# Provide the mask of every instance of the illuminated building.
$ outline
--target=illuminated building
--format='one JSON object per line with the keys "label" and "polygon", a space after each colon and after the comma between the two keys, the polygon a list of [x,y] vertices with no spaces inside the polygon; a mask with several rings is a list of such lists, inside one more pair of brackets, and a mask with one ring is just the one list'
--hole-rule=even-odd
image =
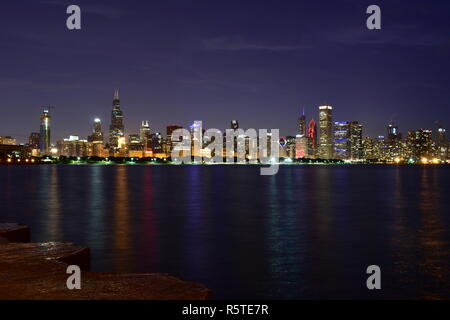
{"label": "illuminated building", "polygon": [[318,157],[324,159],[331,159],[333,156],[333,136],[332,125],[333,127],[332,118],[332,106],[319,106],[319,135],[320,133],[319,140],[320,138]]}
{"label": "illuminated building", "polygon": [[69,138],[57,142],[57,150],[59,155],[69,157],[84,157],[89,155],[89,145],[87,140],[83,140],[76,136],[70,136]]}
{"label": "illuminated building", "polygon": [[335,150],[334,157],[338,159],[350,159],[350,126],[349,122],[336,122],[334,126],[334,146]]}
{"label": "illuminated building", "polygon": [[135,134],[130,134],[128,137],[128,155],[129,157],[133,157],[140,158],[144,156],[144,145],[142,141],[141,140],[141,135]]}
{"label": "illuminated building", "polygon": [[298,122],[298,135],[302,137],[303,137],[307,136],[306,123],[306,118],[303,109],[303,112],[301,116],[299,117]]}
{"label": "illuminated building", "polygon": [[377,152],[376,144],[376,140],[369,137],[364,137],[362,142],[363,150],[363,158],[369,160],[374,160],[379,159],[379,156]]}
{"label": "illuminated building", "polygon": [[15,138],[8,136],[0,136],[0,144],[5,145],[17,145],[17,142]]}
{"label": "illuminated building", "polygon": [[308,139],[308,157],[311,158],[315,158],[317,153],[317,127],[315,122],[313,119],[309,122],[307,135]]}
{"label": "illuminated building", "polygon": [[41,122],[40,129],[40,145],[39,143],[41,155],[50,155],[51,141],[51,132],[50,128],[51,124],[51,117],[48,110],[44,110],[42,115],[40,117]]}
{"label": "illuminated building", "polygon": [[40,134],[37,132],[32,132],[29,137],[28,146],[32,149],[39,149],[40,141]]}
{"label": "illuminated building", "polygon": [[350,159],[355,160],[363,159],[363,155],[362,136],[363,126],[356,121],[351,121],[349,122],[350,130]]}
{"label": "illuminated building", "polygon": [[163,138],[161,133],[157,132],[151,135],[151,148],[154,156],[161,157],[163,156]]}
{"label": "illuminated building", "polygon": [[172,151],[173,144],[172,139],[172,134],[175,130],[184,128],[182,126],[174,125],[170,125],[166,127],[166,136],[165,143],[163,143],[163,152],[170,154]]}
{"label": "illuminated building", "polygon": [[298,134],[296,137],[296,141],[295,158],[298,159],[306,158],[307,154],[308,143],[308,139],[307,136]]}
{"label": "illuminated building", "polygon": [[115,90],[113,101],[113,106],[111,116],[111,121],[109,133],[109,138],[110,154],[115,155],[119,150],[121,146],[119,144],[125,145],[124,140],[124,133],[123,114],[121,110],[120,105],[119,91]]}
{"label": "illuminated building", "polygon": [[28,145],[31,150],[31,155],[36,157],[39,156],[40,156],[40,133],[36,132],[32,132],[29,137]]}
{"label": "illuminated building", "polygon": [[105,148],[104,145],[104,135],[102,131],[101,119],[96,118],[94,121],[92,134],[88,136],[89,148],[88,156],[101,157],[108,157],[109,153]]}
{"label": "illuminated building", "polygon": [[289,158],[293,159],[295,158],[296,146],[296,138],[292,136],[288,136],[287,138],[286,136],[286,151]]}
{"label": "illuminated building", "polygon": [[92,134],[89,136],[88,137],[88,141],[91,142],[102,143],[104,142],[104,138],[102,130],[101,121],[100,119],[96,118],[94,121]]}
{"label": "illuminated building", "polygon": [[433,158],[433,150],[432,131],[420,129],[415,131],[409,131],[407,141],[407,156],[411,159],[418,161],[424,158]]}
{"label": "illuminated building", "polygon": [[149,124],[150,123],[146,120],[141,122],[140,132],[139,137],[140,135],[140,140],[145,150],[148,146],[149,142],[151,138],[151,132]]}
{"label": "illuminated building", "polygon": [[197,161],[201,160],[201,156],[200,152],[203,147],[202,138],[203,133],[202,128],[202,121],[194,121],[194,123],[189,127],[190,131],[192,144],[191,145],[191,155],[197,158],[196,161]]}
{"label": "illuminated building", "polygon": [[295,158],[298,159],[306,158],[307,157],[308,147],[308,139],[306,129],[306,118],[303,109],[303,114],[299,117],[298,122],[298,133],[296,137],[296,145]]}
{"label": "illuminated building", "polygon": [[437,155],[441,160],[445,160],[448,158],[449,154],[448,149],[449,151],[449,143],[446,136],[446,130],[444,127],[440,126],[439,127],[436,134],[436,139]]}
{"label": "illuminated building", "polygon": [[401,134],[398,129],[398,126],[392,123],[388,125],[387,130],[388,135],[387,136],[387,141],[389,144],[393,144],[400,141],[401,139]]}

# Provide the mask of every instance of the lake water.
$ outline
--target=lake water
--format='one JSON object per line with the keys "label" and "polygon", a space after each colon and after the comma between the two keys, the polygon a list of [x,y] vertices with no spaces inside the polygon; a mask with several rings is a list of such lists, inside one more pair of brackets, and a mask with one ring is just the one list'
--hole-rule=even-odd
{"label": "lake water", "polygon": [[[61,241],[74,242],[91,248],[93,271],[169,273],[185,280],[199,282],[212,289],[216,299],[339,299],[421,298],[450,297],[450,166],[380,166],[376,165],[326,166],[282,166],[277,176],[259,176],[259,166],[163,166],[37,165],[33,166],[0,166],[0,222],[15,222],[30,225],[33,241]],[[373,264],[381,266],[383,290],[374,292],[366,289],[366,267]]]}

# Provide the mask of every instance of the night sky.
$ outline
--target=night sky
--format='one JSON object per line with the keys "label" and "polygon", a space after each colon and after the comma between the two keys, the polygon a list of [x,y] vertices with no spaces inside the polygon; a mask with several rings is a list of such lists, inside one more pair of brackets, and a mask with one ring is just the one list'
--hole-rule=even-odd
{"label": "night sky", "polygon": [[[450,1],[384,1],[346,0],[314,1],[198,0],[194,1],[148,0],[104,1],[96,0],[44,1],[2,0],[0,6],[0,88],[1,100],[0,135],[11,135],[25,143],[30,132],[39,130],[39,116],[43,105],[53,105],[52,142],[70,135],[85,137],[89,134],[95,117],[102,118],[104,132],[108,130],[114,88],[120,90],[126,133],[137,133],[141,120],[149,120],[152,130],[165,132],[165,125],[176,124],[186,126],[196,120],[202,120],[207,128],[227,129],[231,119],[238,119],[243,128],[280,128],[282,135],[295,135],[297,118],[304,106],[307,119],[318,117],[318,105],[326,103],[334,105],[334,121],[359,121],[364,124],[364,135],[384,135],[389,122],[395,119],[402,132],[422,128],[435,129],[437,121],[450,127]],[[82,9],[82,31],[69,31],[66,27],[66,6],[77,3]],[[371,31],[366,28],[366,7],[376,3],[382,8],[382,31]]]}

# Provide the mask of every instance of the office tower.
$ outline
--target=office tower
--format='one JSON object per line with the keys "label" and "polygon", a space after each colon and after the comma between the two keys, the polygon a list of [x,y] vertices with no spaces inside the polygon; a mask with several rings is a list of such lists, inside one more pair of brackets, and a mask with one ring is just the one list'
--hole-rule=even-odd
{"label": "office tower", "polygon": [[402,157],[402,151],[401,134],[398,129],[398,126],[392,123],[388,125],[387,130],[387,137],[385,147],[385,152],[384,157],[386,160],[393,161],[394,159]]}
{"label": "office tower", "polygon": [[351,121],[349,122],[350,136],[350,154],[349,152],[350,159],[354,160],[358,160],[363,159],[363,153],[362,138],[363,126],[356,121]]}
{"label": "office tower", "polygon": [[[184,128],[182,126],[174,125],[170,125],[166,127],[166,136],[164,152],[169,155],[172,151],[174,143],[172,141],[172,134],[175,130]],[[181,140],[181,137],[180,139],[177,140]]]}
{"label": "office tower", "polygon": [[300,135],[299,133],[296,137],[296,141],[295,158],[298,159],[306,158],[307,157],[308,139],[305,135]]}
{"label": "office tower", "polygon": [[91,142],[102,143],[104,142],[104,138],[102,130],[101,121],[100,119],[96,118],[94,121],[92,134],[88,137],[88,141]]}
{"label": "office tower", "polygon": [[149,123],[148,121],[142,121],[140,129],[140,139],[142,143],[146,146],[148,141],[150,140],[151,132],[150,128]]}
{"label": "office tower", "polygon": [[302,138],[303,137],[307,135],[306,124],[306,119],[305,114],[303,109],[303,112],[301,116],[299,117],[298,122],[298,136],[299,134]]}
{"label": "office tower", "polygon": [[88,156],[88,151],[89,149],[87,140],[83,140],[76,136],[71,136],[67,139],[64,139],[57,142],[57,148],[59,156],[74,157],[81,157]]}
{"label": "office tower", "polygon": [[40,134],[37,132],[32,132],[29,137],[28,146],[32,149],[39,149],[40,141]]}
{"label": "office tower", "polygon": [[153,155],[155,155],[163,153],[163,138],[161,133],[157,132],[153,133],[155,134],[151,134],[151,146],[153,153]]}
{"label": "office tower", "polygon": [[172,140],[171,137],[172,139],[172,134],[175,130],[184,128],[181,126],[175,125],[171,125],[166,127],[166,135],[167,139]]}
{"label": "office tower", "polygon": [[115,90],[113,101],[113,106],[111,116],[111,123],[109,133],[110,153],[113,155],[119,150],[122,145],[123,148],[124,144],[124,133],[123,114],[120,108],[120,104],[119,91]]}
{"label": "office tower", "polygon": [[17,145],[17,143],[16,139],[10,136],[0,136],[0,144],[5,145]]}
{"label": "office tower", "polygon": [[235,130],[239,129],[239,125],[238,120],[232,120],[231,123],[231,129]]}
{"label": "office tower", "polygon": [[203,132],[202,127],[202,121],[194,121],[194,123],[189,127],[190,131],[192,144],[191,147],[191,155],[195,157],[195,161],[201,161],[201,150],[203,147],[202,136]]}
{"label": "office tower", "polygon": [[334,126],[334,138],[335,158],[345,160],[357,160],[363,158],[362,135],[362,125],[355,121],[350,121],[348,122],[336,122]]}
{"label": "office tower", "polygon": [[398,126],[392,123],[388,125],[387,130],[388,135],[387,136],[387,142],[393,144],[391,143],[399,142],[401,139],[401,134],[398,129]]}
{"label": "office tower", "polygon": [[144,156],[144,144],[141,139],[141,135],[135,134],[130,134],[128,137],[128,155],[129,157],[140,158]]}
{"label": "office tower", "polygon": [[363,158],[367,160],[375,160],[379,158],[377,154],[376,144],[376,140],[369,137],[364,137],[362,142],[363,150]]}
{"label": "office tower", "polygon": [[449,143],[446,136],[446,130],[444,127],[440,126],[439,127],[436,134],[436,139],[437,155],[440,159],[445,160],[446,160],[449,154]]}
{"label": "office tower", "polygon": [[421,129],[414,131],[409,131],[407,141],[408,156],[412,159],[418,161],[424,158],[430,159],[433,155],[433,150],[432,131],[428,130]]}
{"label": "office tower", "polygon": [[40,129],[40,142],[39,144],[40,148],[40,152],[42,156],[51,154],[50,153],[51,143],[50,137],[51,139],[51,129],[50,131],[51,125],[51,117],[48,110],[44,110],[41,116],[40,117],[41,122]]}
{"label": "office tower", "polygon": [[109,152],[107,150],[104,146],[104,134],[102,130],[102,126],[101,121],[98,117],[94,121],[92,134],[88,136],[88,145],[89,149],[88,154],[89,156],[100,157],[107,157],[109,156]]}
{"label": "office tower", "polygon": [[334,157],[337,159],[350,159],[350,126],[349,122],[335,122],[334,129],[334,149],[335,147]]}
{"label": "office tower", "polygon": [[308,139],[308,157],[311,158],[315,158],[317,153],[317,127],[315,122],[313,119],[309,122],[307,135]]}
{"label": "office tower", "polygon": [[333,136],[332,125],[333,127],[332,118],[332,111],[333,107],[325,105],[326,106],[319,106],[319,142],[320,140],[319,147],[319,158],[326,159],[331,159],[333,156]]}

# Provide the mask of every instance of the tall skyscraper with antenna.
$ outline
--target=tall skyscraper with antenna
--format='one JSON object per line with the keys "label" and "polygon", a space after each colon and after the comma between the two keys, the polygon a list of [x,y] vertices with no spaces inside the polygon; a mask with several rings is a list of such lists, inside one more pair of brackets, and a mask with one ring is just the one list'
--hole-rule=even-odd
{"label": "tall skyscraper with antenna", "polygon": [[307,135],[306,120],[304,108],[303,107],[302,114],[299,118],[298,123],[298,136],[299,134],[302,138],[303,137]]}
{"label": "tall skyscraper with antenna", "polygon": [[113,155],[118,151],[119,147],[119,143],[124,137],[124,133],[123,114],[120,107],[120,102],[119,91],[117,88],[114,93],[112,110],[111,117],[111,121],[109,133],[109,141],[110,153]]}

